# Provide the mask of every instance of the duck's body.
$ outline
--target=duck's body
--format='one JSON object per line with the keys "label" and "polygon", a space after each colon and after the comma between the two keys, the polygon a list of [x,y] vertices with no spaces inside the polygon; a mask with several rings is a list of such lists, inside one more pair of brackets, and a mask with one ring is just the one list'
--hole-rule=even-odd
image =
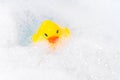
{"label": "duck's body", "polygon": [[53,44],[57,42],[60,38],[65,38],[69,36],[70,34],[70,32],[68,28],[64,28],[59,26],[53,22],[49,20],[44,20],[46,21],[43,21],[38,30],[32,37],[32,41],[35,43],[40,41],[43,40],[49,40],[47,41]]}

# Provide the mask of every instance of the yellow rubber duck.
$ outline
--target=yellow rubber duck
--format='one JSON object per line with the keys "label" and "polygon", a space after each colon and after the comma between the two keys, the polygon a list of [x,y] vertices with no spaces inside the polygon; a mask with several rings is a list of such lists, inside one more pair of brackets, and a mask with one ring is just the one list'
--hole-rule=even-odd
{"label": "yellow rubber duck", "polygon": [[61,27],[52,21],[50,20],[44,20],[40,26],[35,34],[34,35],[33,33],[32,40],[34,43],[39,42],[43,40],[47,40],[48,42],[53,44],[57,43],[57,42],[59,39],[68,37],[70,34],[70,32],[68,28],[65,28]]}

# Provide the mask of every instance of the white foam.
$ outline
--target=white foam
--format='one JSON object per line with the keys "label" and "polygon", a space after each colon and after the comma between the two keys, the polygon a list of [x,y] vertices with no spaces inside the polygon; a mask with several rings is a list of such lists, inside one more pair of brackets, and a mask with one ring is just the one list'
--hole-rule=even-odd
{"label": "white foam", "polygon": [[[14,8],[14,9],[6,5],[0,5],[0,21],[3,23],[0,23],[0,50],[0,79],[3,80],[27,80],[25,79],[32,80],[37,80],[35,79],[42,80],[71,80],[69,79],[76,80],[119,80],[120,72],[119,67],[120,69],[120,36],[119,38],[120,30],[120,22],[119,24],[120,19],[119,0],[112,1],[104,0],[69,0],[48,0],[40,1],[42,0],[37,0],[33,2],[33,0],[26,1],[22,0],[21,1],[11,0],[13,2],[5,1],[6,4],[11,4]],[[41,21],[47,18],[50,19],[63,26],[67,26],[71,31],[72,33],[70,38],[62,44],[60,44],[56,50],[51,50],[47,44],[43,42],[34,46],[31,42],[29,45],[25,46],[18,45],[14,46],[9,45],[9,39],[12,44],[17,44],[16,40],[18,36],[23,37],[19,35],[15,36],[15,34],[20,32],[20,30],[15,31],[17,30],[19,25],[23,25],[30,24],[21,28],[29,31],[36,28],[32,22],[31,18],[31,17]],[[12,11],[15,11],[14,15],[12,15]],[[8,45],[10,47],[3,47]],[[17,26],[14,25],[17,23]],[[22,32],[25,33],[27,32]]]}

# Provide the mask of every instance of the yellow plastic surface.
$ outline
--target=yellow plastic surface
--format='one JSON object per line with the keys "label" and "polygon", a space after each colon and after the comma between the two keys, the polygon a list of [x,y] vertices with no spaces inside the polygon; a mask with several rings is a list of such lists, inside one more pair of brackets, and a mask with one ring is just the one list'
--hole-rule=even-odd
{"label": "yellow plastic surface", "polygon": [[[54,37],[53,39],[55,39],[55,37],[62,38],[62,37],[66,37],[70,35],[70,32],[68,28],[64,28],[59,26],[60,26],[50,20],[46,20],[42,22],[42,23],[35,34],[33,34],[32,39],[33,42],[38,42],[42,40],[48,40],[49,41],[49,39],[51,39],[52,37]],[[54,36],[56,36],[54,37]]]}

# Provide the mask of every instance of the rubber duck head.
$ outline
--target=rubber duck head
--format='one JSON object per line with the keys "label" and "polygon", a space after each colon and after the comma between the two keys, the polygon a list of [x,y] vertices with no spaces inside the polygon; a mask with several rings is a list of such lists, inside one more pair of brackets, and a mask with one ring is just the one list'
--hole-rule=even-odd
{"label": "rubber duck head", "polygon": [[36,33],[32,36],[32,41],[34,42],[38,42],[42,40],[46,40],[50,43],[55,44],[60,38],[64,36],[68,36],[70,33],[68,29],[69,28],[63,28],[58,25],[50,20],[47,20],[43,21]]}

